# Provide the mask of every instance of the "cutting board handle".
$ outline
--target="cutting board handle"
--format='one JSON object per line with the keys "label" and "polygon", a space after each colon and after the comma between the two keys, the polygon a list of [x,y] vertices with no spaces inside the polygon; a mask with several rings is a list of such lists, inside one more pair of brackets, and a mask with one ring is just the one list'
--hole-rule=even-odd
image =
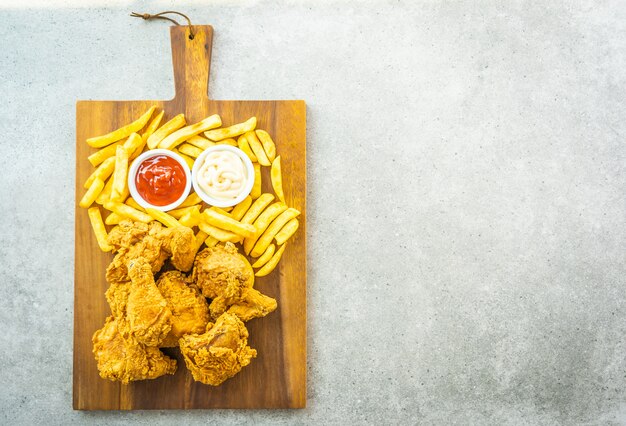
{"label": "cutting board handle", "polygon": [[[193,39],[190,26],[170,26],[171,43],[175,85],[175,94],[174,101],[181,105],[192,106],[193,110],[203,111],[205,106],[208,102],[208,82],[212,47],[213,29],[211,25],[193,25]],[[194,112],[187,110],[187,114]]]}

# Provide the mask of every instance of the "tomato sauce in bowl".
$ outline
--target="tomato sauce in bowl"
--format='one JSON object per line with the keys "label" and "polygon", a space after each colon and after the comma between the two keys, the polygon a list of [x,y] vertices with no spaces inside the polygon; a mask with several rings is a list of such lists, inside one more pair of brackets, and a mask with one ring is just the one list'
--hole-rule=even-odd
{"label": "tomato sauce in bowl", "polygon": [[132,197],[144,208],[150,207],[165,211],[175,208],[186,198],[191,186],[189,168],[182,158],[170,151],[162,150],[152,150],[141,155],[134,163],[129,174],[129,187]]}
{"label": "tomato sauce in bowl", "polygon": [[174,158],[164,155],[158,155],[145,159],[139,166],[135,178],[135,185],[140,196],[149,203],[156,206],[165,206],[174,202],[180,198],[185,188],[187,180],[185,172],[182,166]]}

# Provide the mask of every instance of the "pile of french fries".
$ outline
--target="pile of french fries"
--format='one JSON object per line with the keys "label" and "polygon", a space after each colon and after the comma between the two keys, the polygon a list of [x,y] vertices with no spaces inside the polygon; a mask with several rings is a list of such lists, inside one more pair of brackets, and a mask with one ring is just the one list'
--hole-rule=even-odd
{"label": "pile of french fries", "polygon": [[[179,114],[162,125],[163,111],[153,117],[157,107],[153,106],[135,121],[108,134],[87,139],[87,145],[99,149],[87,158],[95,169],[84,184],[86,191],[78,205],[86,209],[100,248],[104,251],[112,251],[113,247],[108,244],[106,225],[115,225],[125,219],[147,223],[156,219],[167,227],[185,226],[194,229],[196,252],[204,245],[211,247],[221,242],[230,242],[240,244],[245,254],[252,258],[256,276],[264,276],[273,271],[283,255],[287,242],[299,227],[299,210],[287,206],[283,190],[280,158],[269,132],[256,128],[257,118],[252,117],[244,122],[223,128],[219,114],[212,115],[195,124],[187,125],[184,114]],[[254,186],[249,196],[236,206],[225,209],[205,205],[196,193],[191,193],[179,207],[166,213],[155,209],[144,209],[130,196],[127,182],[130,165],[142,152],[158,148],[171,150],[180,155],[193,169],[193,163],[203,150],[215,144],[227,144],[239,147],[253,162],[255,173]],[[271,182],[274,193],[262,193],[261,167],[270,167]],[[101,207],[108,214],[103,222]]]}

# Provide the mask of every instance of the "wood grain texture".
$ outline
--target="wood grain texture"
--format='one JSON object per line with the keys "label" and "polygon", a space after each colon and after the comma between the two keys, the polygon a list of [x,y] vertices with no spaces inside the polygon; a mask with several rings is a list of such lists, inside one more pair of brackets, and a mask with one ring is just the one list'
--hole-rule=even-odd
{"label": "wood grain texture", "polygon": [[[105,279],[105,270],[113,256],[100,251],[90,225],[86,210],[77,206],[75,214],[75,270],[73,408],[83,410],[222,408],[301,408],[306,406],[306,111],[304,101],[215,101],[208,98],[208,81],[213,29],[209,26],[194,26],[196,37],[190,41],[188,26],[170,28],[176,92],[174,99],[167,101],[77,101],[76,122],[76,203],[84,193],[82,185],[93,169],[86,157],[94,151],[85,142],[85,138],[106,133],[132,121],[153,104],[165,111],[164,122],[179,113],[185,113],[188,123],[196,122],[215,112],[221,116],[224,125],[234,124],[255,115],[258,119],[258,127],[267,130],[273,137],[282,160],[285,194],[287,203],[301,211],[300,228],[290,241],[278,268],[267,277],[257,278],[255,287],[278,300],[278,309],[266,317],[246,323],[250,333],[249,344],[258,351],[258,357],[237,375],[216,388],[193,381],[177,348],[163,350],[178,360],[178,369],[175,375],[123,385],[100,378],[92,351],[92,336],[111,312],[104,295],[108,285]],[[268,168],[263,168],[263,190],[272,192]]]}

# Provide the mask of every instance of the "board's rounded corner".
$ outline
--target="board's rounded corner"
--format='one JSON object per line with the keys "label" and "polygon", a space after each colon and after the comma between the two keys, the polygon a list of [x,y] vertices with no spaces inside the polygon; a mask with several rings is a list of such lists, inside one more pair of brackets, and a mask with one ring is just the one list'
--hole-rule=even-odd
{"label": "board's rounded corner", "polygon": [[80,109],[85,107],[90,101],[86,100],[76,100],[75,105],[75,110],[78,112]]}

